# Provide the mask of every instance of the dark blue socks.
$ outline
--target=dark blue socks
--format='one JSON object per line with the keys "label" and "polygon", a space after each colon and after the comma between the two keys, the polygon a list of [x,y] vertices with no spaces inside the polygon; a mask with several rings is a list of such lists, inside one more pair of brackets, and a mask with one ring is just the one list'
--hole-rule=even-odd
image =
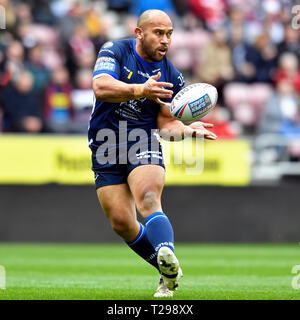
{"label": "dark blue socks", "polygon": [[169,220],[166,215],[162,212],[155,212],[149,216],[145,219],[146,227],[146,233],[150,243],[151,243],[154,248],[155,252],[157,253],[159,249],[163,246],[167,246],[174,252],[174,235],[172,226]]}
{"label": "dark blue socks", "polygon": [[157,262],[157,253],[159,249],[163,246],[167,246],[174,252],[174,238],[173,229],[169,220],[165,214],[161,212],[156,212],[145,218],[146,228],[140,223],[140,230],[138,234],[135,239],[129,242],[126,242],[130,248],[134,251],[145,260],[159,270]]}
{"label": "dark blue socks", "polygon": [[149,241],[147,237],[146,231],[144,226],[140,223],[140,230],[136,238],[130,242],[126,242],[132,250],[136,252],[139,255],[145,260],[151,264],[156,268],[158,269],[157,258],[155,251],[153,247]]}

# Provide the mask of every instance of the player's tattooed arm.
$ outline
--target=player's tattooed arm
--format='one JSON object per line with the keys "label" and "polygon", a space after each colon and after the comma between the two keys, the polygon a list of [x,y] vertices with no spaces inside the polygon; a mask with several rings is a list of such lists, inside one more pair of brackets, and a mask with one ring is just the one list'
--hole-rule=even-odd
{"label": "player's tattooed arm", "polygon": [[160,99],[167,99],[172,98],[173,90],[163,89],[166,87],[171,88],[173,84],[165,82],[160,82],[156,81],[160,78],[160,71],[158,74],[149,78],[145,83],[141,84],[130,84],[117,80],[108,74],[104,74],[94,80],[93,81],[93,89],[97,100],[105,102],[119,102],[128,101],[133,99],[137,99],[145,97],[151,100],[153,100],[159,104],[164,104]]}
{"label": "player's tattooed arm", "polygon": [[162,104],[157,119],[157,124],[159,131],[161,137],[166,140],[171,141],[178,141],[183,139],[187,137],[197,137],[195,136],[204,137],[205,139],[214,140],[218,137],[212,132],[207,129],[214,127],[213,124],[201,122],[202,121],[196,121],[188,125],[187,125],[180,121],[173,118],[170,112],[170,107],[166,104]]}

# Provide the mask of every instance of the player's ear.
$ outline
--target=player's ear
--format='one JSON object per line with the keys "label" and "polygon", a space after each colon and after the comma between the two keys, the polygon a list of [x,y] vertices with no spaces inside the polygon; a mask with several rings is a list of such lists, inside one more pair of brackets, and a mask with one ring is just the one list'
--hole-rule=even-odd
{"label": "player's ear", "polygon": [[143,30],[141,28],[137,27],[135,28],[135,32],[136,38],[137,38],[141,40],[143,39]]}

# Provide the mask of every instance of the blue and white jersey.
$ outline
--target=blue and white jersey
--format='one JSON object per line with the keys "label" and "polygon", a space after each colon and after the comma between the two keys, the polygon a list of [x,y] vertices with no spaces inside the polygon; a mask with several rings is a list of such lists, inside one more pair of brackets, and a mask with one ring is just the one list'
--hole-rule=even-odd
{"label": "blue and white jersey", "polygon": [[[173,96],[184,87],[184,80],[182,74],[175,68],[166,56],[159,62],[149,63],[142,59],[138,54],[136,50],[136,39],[127,39],[117,41],[110,41],[104,44],[99,52],[95,66],[93,75],[93,79],[95,79],[103,74],[108,74],[117,79],[126,83],[138,84],[147,82],[148,78],[161,72],[161,77],[158,81],[173,83]],[[157,128],[157,118],[160,107],[157,103],[146,98],[117,103],[103,102],[95,99],[93,111],[91,116],[88,134],[89,144],[92,149],[97,147],[102,143],[96,141],[97,132],[101,129],[110,129],[119,132],[119,121],[127,121],[127,131],[138,128],[143,129],[150,135],[152,129]],[[164,102],[171,102],[172,98]]]}
{"label": "blue and white jersey", "polygon": [[[155,75],[160,71],[162,76],[158,81],[168,82],[173,83],[173,96],[184,87],[184,80],[182,74],[175,68],[167,57],[164,57],[162,61],[150,63],[142,59],[136,51],[136,39],[128,39],[117,41],[109,41],[101,48],[94,68],[93,79],[97,78],[102,74],[108,74],[121,81],[128,83],[145,83],[149,77]],[[101,102],[96,99],[91,117],[89,131],[89,140],[95,138],[98,130],[104,128],[108,128],[118,131],[119,121],[127,121],[128,130],[135,128],[142,128],[148,132],[157,127],[156,121],[160,106],[155,102],[146,98],[118,103]],[[164,101],[170,103],[170,99]]]}

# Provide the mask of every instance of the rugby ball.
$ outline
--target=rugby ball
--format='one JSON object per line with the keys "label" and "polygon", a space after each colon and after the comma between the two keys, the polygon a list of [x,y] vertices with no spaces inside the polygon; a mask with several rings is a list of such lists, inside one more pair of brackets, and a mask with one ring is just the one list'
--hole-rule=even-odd
{"label": "rugby ball", "polygon": [[177,93],[173,99],[171,103],[170,110],[172,117],[176,119],[184,122],[188,122],[197,120],[203,117],[212,110],[215,106],[217,102],[218,94],[216,88],[212,85],[205,83],[196,83],[188,86],[184,88]]}

